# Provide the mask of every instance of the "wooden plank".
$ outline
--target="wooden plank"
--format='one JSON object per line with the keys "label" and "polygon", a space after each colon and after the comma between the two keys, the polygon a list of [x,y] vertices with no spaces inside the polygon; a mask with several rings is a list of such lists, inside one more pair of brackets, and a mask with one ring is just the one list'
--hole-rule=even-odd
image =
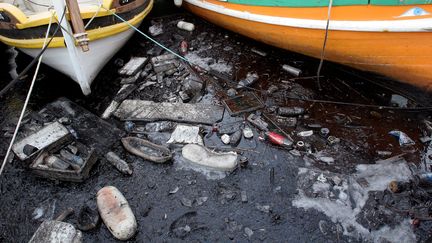
{"label": "wooden plank", "polygon": [[138,73],[147,63],[149,59],[146,57],[132,57],[129,62],[124,65],[119,71],[120,76],[121,75],[128,76],[132,76]]}
{"label": "wooden plank", "polygon": [[205,104],[196,104],[174,103],[156,103],[151,101],[137,100],[124,100],[114,114],[118,118],[124,120],[147,121],[158,121],[165,120],[203,124],[214,124],[222,119],[224,108],[221,106],[217,106]]}

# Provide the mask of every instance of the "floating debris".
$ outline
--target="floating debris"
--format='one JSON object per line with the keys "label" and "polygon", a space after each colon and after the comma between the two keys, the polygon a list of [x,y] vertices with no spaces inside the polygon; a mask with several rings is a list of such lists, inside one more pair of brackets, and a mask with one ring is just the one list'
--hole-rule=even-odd
{"label": "floating debris", "polygon": [[[48,150],[51,148],[67,141],[70,141],[72,136],[67,128],[63,125],[58,122],[54,122],[48,125],[47,125],[35,133],[24,138],[13,145],[12,149],[17,156],[21,160],[25,160],[36,155],[37,152],[43,150]],[[26,148],[26,151],[23,149]]]}
{"label": "floating debris", "polygon": [[93,209],[86,205],[81,208],[81,209],[78,216],[77,225],[78,229],[82,230],[83,231],[88,231],[93,229],[97,227],[99,224],[101,220],[100,216],[98,211]]}
{"label": "floating debris", "polygon": [[285,63],[282,67],[282,69],[286,71],[294,76],[298,77],[299,76],[301,75],[302,71],[299,69],[286,64]]}
{"label": "floating debris", "polygon": [[203,104],[168,103],[158,103],[150,101],[138,100],[124,100],[114,114],[118,118],[123,120],[142,121],[146,121],[169,120],[174,121],[207,124],[211,125],[221,120],[223,116],[223,107],[211,105]]}
{"label": "floating debris", "polygon": [[222,153],[214,152],[209,150],[203,146],[194,144],[188,144],[183,147],[182,152],[182,156],[186,159],[193,163],[218,170],[225,171],[232,171],[237,166],[238,160],[238,156],[235,152]]}
{"label": "floating debris", "polygon": [[172,159],[172,152],[166,147],[152,143],[146,140],[135,137],[126,137],[121,140],[124,147],[127,151],[135,155],[150,161],[158,163],[164,163]]}
{"label": "floating debris", "polygon": [[162,34],[163,32],[163,25],[160,23],[157,23],[153,24],[153,25],[149,27],[149,33],[153,36],[157,36]]}
{"label": "floating debris", "polygon": [[120,75],[129,76],[133,76],[137,74],[147,63],[150,60],[146,57],[132,57],[129,62],[120,69],[119,72]]}
{"label": "floating debris", "polygon": [[203,141],[201,136],[200,135],[200,127],[196,126],[190,126],[184,125],[178,124],[175,129],[167,143],[172,143],[189,144],[194,143],[203,145]]}
{"label": "floating debris", "polygon": [[223,102],[225,106],[229,112],[231,116],[233,116],[248,112],[251,112],[259,109],[264,107],[263,103],[255,94],[250,92],[247,92],[243,94],[238,96],[223,100]]}
{"label": "floating debris", "polygon": [[253,138],[254,135],[252,130],[249,126],[245,126],[243,129],[243,136],[248,139]]}
{"label": "floating debris", "polygon": [[278,110],[278,115],[283,116],[298,116],[304,114],[305,111],[304,108],[298,107],[279,107]]}
{"label": "floating debris", "polygon": [[394,131],[390,131],[389,134],[397,138],[399,138],[398,139],[400,146],[407,146],[414,145],[415,143],[408,135],[403,132],[395,130]]}
{"label": "floating debris", "polygon": [[133,171],[128,163],[120,158],[118,155],[113,152],[108,152],[105,156],[105,157],[107,160],[108,161],[121,172],[124,174],[131,175],[132,175]]}
{"label": "floating debris", "polygon": [[313,135],[313,133],[314,135],[313,130],[310,130],[306,131],[302,131],[297,133],[297,136],[300,137],[308,137]]}
{"label": "floating debris", "polygon": [[43,243],[52,242],[73,243],[82,243],[82,232],[78,230],[71,224],[59,221],[53,220],[49,220],[43,222],[39,227],[30,240],[29,243]]}
{"label": "floating debris", "polygon": [[259,78],[258,74],[254,72],[250,72],[252,73],[248,73],[245,79],[241,80],[238,84],[236,88],[239,89],[250,86],[256,82]]}
{"label": "floating debris", "polygon": [[229,144],[231,139],[229,135],[227,134],[223,134],[221,137],[222,142],[225,144]]}
{"label": "floating debris", "polygon": [[127,201],[121,192],[116,188],[112,186],[108,186],[99,190],[97,194],[97,204],[100,215],[104,223],[115,238],[119,240],[127,240],[131,238],[135,235],[137,228],[137,223],[134,215]]}
{"label": "floating debris", "polygon": [[247,117],[247,121],[248,121],[259,129],[263,131],[268,131],[268,123],[262,120],[261,116],[255,115],[256,114],[251,114]]}
{"label": "floating debris", "polygon": [[265,134],[270,142],[273,144],[285,147],[286,148],[292,148],[293,144],[293,141],[290,139],[277,133],[273,132],[266,132]]}
{"label": "floating debris", "polygon": [[195,25],[191,23],[183,21],[179,21],[177,24],[177,27],[180,29],[192,32],[195,28]]}

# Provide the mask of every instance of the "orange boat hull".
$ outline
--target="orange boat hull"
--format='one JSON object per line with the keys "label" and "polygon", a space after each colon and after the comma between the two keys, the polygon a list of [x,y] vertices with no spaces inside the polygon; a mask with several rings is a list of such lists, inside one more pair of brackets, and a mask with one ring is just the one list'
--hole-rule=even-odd
{"label": "orange boat hull", "polygon": [[[388,32],[337,30],[329,30],[325,55],[325,59],[362,70],[378,73],[428,90],[432,90],[432,29],[424,31],[414,32]],[[273,46],[300,53],[320,59],[325,33],[324,29],[303,28],[264,23],[257,21],[238,18],[197,6],[186,1],[182,5],[193,13],[217,25]],[[241,5],[217,2],[212,0],[204,2],[221,5],[226,8],[236,8],[240,11],[247,11],[253,13],[269,14],[269,7],[256,7]],[[352,10],[354,20],[362,11],[355,11],[355,7],[334,7],[332,19],[341,20],[347,16],[347,10]],[[309,12],[316,13],[321,20],[325,20],[327,16],[327,8],[315,8]],[[395,12],[389,15],[394,15],[402,11],[402,7],[372,7],[376,10],[390,9]],[[288,8],[270,7],[275,10],[270,14],[279,15],[289,12]],[[297,9],[291,14],[301,15],[301,10]],[[365,6],[363,11],[371,11],[371,6]],[[428,4],[427,10],[432,10]]]}

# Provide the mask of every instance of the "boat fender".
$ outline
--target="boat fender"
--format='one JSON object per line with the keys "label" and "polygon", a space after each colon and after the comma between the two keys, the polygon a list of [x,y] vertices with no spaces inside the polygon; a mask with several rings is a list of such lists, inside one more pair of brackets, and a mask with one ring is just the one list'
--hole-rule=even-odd
{"label": "boat fender", "polygon": [[182,5],[182,0],[174,0],[174,4],[178,7],[181,7]]}
{"label": "boat fender", "polygon": [[100,215],[104,223],[116,239],[121,240],[127,240],[134,236],[136,232],[137,228],[137,223],[134,215],[127,201],[120,191],[116,188],[112,186],[106,186],[98,191],[97,196],[97,204]]}

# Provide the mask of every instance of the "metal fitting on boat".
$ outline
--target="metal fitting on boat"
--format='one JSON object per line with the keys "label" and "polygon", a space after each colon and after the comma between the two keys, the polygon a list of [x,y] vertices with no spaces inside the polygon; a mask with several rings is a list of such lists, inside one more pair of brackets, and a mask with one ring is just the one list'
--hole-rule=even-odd
{"label": "metal fitting on boat", "polygon": [[88,48],[89,42],[88,34],[86,33],[78,33],[73,35],[76,40],[81,48],[82,48],[82,51],[85,52],[89,51],[89,46]]}

